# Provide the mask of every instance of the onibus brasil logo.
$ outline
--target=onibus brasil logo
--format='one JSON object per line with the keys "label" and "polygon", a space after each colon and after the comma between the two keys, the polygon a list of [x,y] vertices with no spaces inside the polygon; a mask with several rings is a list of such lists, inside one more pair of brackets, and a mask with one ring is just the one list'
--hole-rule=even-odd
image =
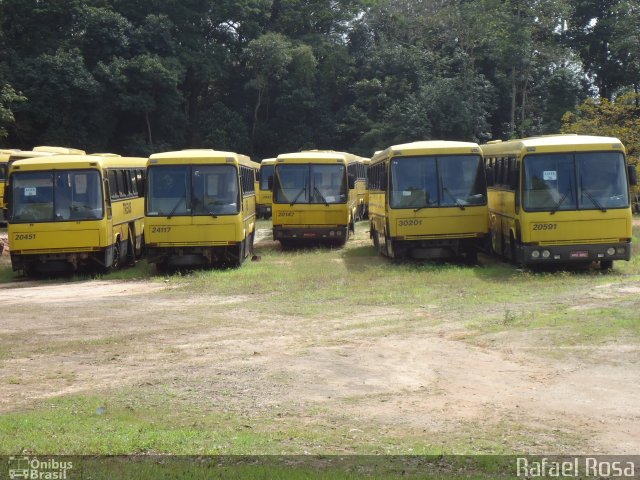
{"label": "onibus brasil logo", "polygon": [[51,458],[45,460],[41,460],[36,457],[22,456],[11,456],[8,461],[9,465],[9,479],[58,480],[64,480],[68,479],[68,471],[73,469],[73,462],[69,461],[62,461]]}

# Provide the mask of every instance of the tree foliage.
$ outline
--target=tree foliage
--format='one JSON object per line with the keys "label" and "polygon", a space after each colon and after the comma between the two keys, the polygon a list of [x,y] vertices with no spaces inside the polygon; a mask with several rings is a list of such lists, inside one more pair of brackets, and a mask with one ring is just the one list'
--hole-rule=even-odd
{"label": "tree foliage", "polygon": [[572,111],[593,92],[610,101],[629,90],[638,93],[640,73],[640,8],[631,0],[365,0],[156,0],[145,2],[130,0],[3,0],[0,4],[0,85],[5,85],[0,102],[0,132],[7,146],[26,148],[43,143],[74,145],[93,151],[111,151],[142,155],[161,150],[202,146],[245,152],[259,158],[304,148],[337,148],[367,155],[390,144],[421,139],[456,139],[473,141],[558,132],[564,113]]}

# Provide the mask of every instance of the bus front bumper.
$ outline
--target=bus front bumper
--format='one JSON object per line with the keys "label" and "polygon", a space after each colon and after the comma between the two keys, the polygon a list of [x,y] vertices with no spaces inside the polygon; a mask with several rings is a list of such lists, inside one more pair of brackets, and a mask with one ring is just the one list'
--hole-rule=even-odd
{"label": "bus front bumper", "polygon": [[295,227],[273,226],[273,240],[285,240],[289,239],[302,240],[342,240],[347,238],[348,234],[348,227],[345,225],[336,225],[338,226],[320,227],[316,226],[304,227]]}
{"label": "bus front bumper", "polygon": [[632,247],[631,241],[627,242],[598,244],[554,245],[523,245],[518,248],[517,255],[517,260],[524,264],[565,263],[585,263],[597,261],[630,260]]}

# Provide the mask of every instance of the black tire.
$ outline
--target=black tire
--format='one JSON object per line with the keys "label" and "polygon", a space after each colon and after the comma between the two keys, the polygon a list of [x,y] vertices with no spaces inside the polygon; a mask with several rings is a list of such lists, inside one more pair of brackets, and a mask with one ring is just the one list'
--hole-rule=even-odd
{"label": "black tire", "polygon": [[247,242],[247,256],[251,257],[252,256],[254,255],[254,249],[255,233],[255,229],[249,236]]}
{"label": "black tire", "polygon": [[231,265],[231,266],[235,268],[239,268],[242,264],[244,262],[246,251],[247,243],[248,239],[246,237],[238,246],[238,255],[236,259],[232,260]]}
{"label": "black tire", "polygon": [[121,265],[121,253],[120,242],[119,237],[112,246],[113,254],[112,261],[111,265],[105,267],[104,269],[105,273],[110,273],[115,271],[119,269]]}
{"label": "black tire", "polygon": [[129,237],[127,241],[127,254],[126,258],[128,266],[134,267],[136,263],[135,242],[135,236],[130,228],[129,231]]}

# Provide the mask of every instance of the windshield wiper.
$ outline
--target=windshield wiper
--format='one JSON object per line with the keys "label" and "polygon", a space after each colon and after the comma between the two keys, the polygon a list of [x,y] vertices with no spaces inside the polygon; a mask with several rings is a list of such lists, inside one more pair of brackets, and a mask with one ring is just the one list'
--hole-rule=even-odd
{"label": "windshield wiper", "polygon": [[595,206],[603,212],[607,212],[607,209],[602,206],[592,195],[589,191],[583,188],[582,187],[582,192],[585,193]]}
{"label": "windshield wiper", "polygon": [[181,202],[186,199],[183,197],[182,197],[178,199],[178,201],[171,211],[167,216],[167,219],[169,219],[173,216]]}
{"label": "windshield wiper", "polygon": [[317,186],[314,186],[314,191],[321,199],[325,205],[325,206],[329,206],[329,204],[324,196],[320,191]]}
{"label": "windshield wiper", "polygon": [[570,192],[570,189],[569,189],[565,191],[563,195],[550,212],[550,215],[554,215],[560,208],[560,207],[564,201],[567,197],[569,192]]}
{"label": "windshield wiper", "polygon": [[464,204],[461,203],[459,199],[454,196],[446,187],[443,187],[443,192],[447,193],[455,202],[458,207],[462,210],[463,210],[464,212],[465,208]]}
{"label": "windshield wiper", "polygon": [[436,203],[435,201],[433,202],[431,202],[427,201],[425,205],[418,207],[414,209],[414,213],[416,213],[421,210],[425,208],[427,208]]}
{"label": "windshield wiper", "polygon": [[299,198],[301,195],[301,194],[305,192],[307,187],[306,188],[306,184],[298,193],[292,201],[291,200],[290,206],[293,206]]}

